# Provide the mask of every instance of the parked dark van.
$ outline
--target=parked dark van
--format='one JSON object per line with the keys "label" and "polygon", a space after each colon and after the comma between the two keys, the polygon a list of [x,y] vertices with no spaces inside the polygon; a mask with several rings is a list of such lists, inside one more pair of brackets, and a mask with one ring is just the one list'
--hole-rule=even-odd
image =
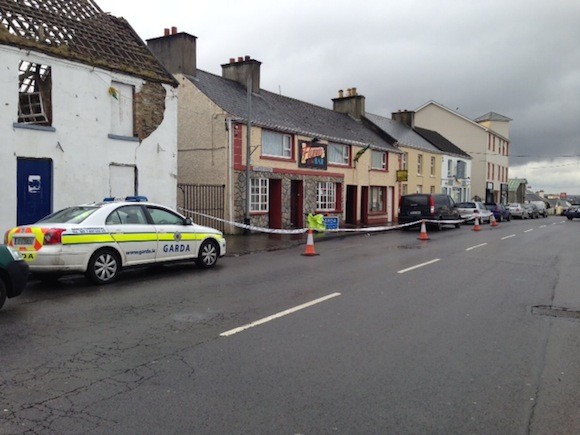
{"label": "parked dark van", "polygon": [[[452,220],[459,220],[461,219],[454,200],[449,195],[443,194],[421,194],[402,195],[399,205],[399,215],[398,220],[399,224],[404,224],[416,222],[420,225],[422,219],[439,221]],[[426,224],[439,230],[445,223],[433,222],[427,222]],[[460,222],[452,224],[457,228],[460,228]]]}

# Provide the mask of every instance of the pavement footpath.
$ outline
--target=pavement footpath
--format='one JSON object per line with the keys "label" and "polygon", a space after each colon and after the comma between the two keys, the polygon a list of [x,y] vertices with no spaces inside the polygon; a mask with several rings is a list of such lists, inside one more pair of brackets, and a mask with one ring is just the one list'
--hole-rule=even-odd
{"label": "pavement footpath", "polygon": [[[227,251],[226,256],[237,256],[244,255],[256,252],[279,250],[301,245],[306,247],[308,233],[294,234],[273,234],[253,232],[251,234],[225,235],[227,246]],[[315,244],[322,241],[365,234],[365,231],[359,232],[322,232],[313,234]]]}

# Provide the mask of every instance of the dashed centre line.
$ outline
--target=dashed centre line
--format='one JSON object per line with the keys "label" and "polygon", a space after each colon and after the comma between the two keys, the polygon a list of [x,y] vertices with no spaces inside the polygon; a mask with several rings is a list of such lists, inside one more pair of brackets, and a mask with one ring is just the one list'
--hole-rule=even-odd
{"label": "dashed centre line", "polygon": [[466,251],[470,251],[477,248],[482,247],[486,245],[487,245],[487,243],[484,243],[480,244],[473,246],[470,247],[465,249]]}
{"label": "dashed centre line", "polygon": [[525,230],[524,233],[530,232],[534,230],[532,229],[527,229],[529,230]]}
{"label": "dashed centre line", "polygon": [[236,328],[230,330],[225,332],[221,333],[220,336],[224,337],[233,335],[243,331],[250,328],[263,324],[276,319],[293,313],[298,311],[312,306],[333,298],[340,296],[342,294],[337,292],[306,303],[275,314]]}
{"label": "dashed centre line", "polygon": [[516,234],[512,234],[501,238],[501,240],[505,240],[516,236]]}
{"label": "dashed centre line", "polygon": [[404,269],[398,271],[397,273],[402,274],[418,268],[426,266],[437,262],[441,260],[437,258],[438,259],[436,259],[423,263]]}

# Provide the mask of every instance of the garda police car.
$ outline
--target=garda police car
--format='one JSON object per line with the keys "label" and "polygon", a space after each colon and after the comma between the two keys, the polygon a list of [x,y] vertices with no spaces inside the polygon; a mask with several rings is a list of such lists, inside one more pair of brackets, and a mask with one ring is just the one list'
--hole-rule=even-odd
{"label": "garda police car", "polygon": [[92,281],[98,284],[106,284],[114,281],[123,267],[181,260],[194,260],[201,268],[211,268],[226,251],[226,242],[221,231],[195,224],[190,219],[166,207],[148,202],[145,197],[127,197],[124,201],[106,200],[102,202],[65,208],[46,217],[34,224],[14,228],[6,233],[5,242],[19,251],[28,263],[31,273],[43,280],[52,279],[66,273],[83,273]]}

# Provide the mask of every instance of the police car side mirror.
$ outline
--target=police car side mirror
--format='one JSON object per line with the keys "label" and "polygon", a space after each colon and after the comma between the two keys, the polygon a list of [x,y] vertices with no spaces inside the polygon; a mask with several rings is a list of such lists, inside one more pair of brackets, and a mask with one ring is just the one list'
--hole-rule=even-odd
{"label": "police car side mirror", "polygon": [[184,221],[184,225],[192,225],[193,223],[191,219],[192,218],[187,217]]}

